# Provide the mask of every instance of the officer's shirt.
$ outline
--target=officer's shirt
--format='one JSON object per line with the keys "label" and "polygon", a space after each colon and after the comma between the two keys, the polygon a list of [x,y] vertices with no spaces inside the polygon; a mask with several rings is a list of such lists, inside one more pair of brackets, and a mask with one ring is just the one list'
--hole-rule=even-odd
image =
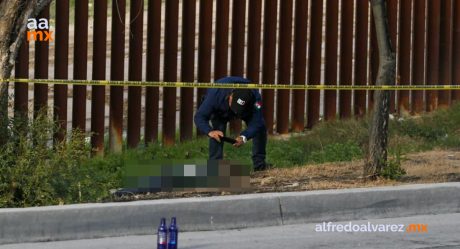
{"label": "officer's shirt", "polygon": [[231,93],[231,89],[214,89],[208,89],[206,96],[196,113],[194,119],[196,125],[200,131],[206,134],[213,130],[209,123],[211,118],[216,118],[221,119],[224,121],[228,121],[233,119],[240,118],[245,121],[247,125],[247,129],[241,132],[240,135],[242,135],[249,139],[253,138],[258,132],[267,130],[266,129],[261,109],[261,98],[260,93],[256,90],[252,90],[256,99],[255,103],[251,110],[245,113],[241,117],[237,117],[229,107],[228,98]]}

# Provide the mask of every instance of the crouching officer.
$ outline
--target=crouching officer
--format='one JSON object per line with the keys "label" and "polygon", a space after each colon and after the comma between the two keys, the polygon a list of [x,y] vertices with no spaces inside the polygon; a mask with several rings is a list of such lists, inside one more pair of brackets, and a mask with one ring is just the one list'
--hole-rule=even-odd
{"label": "crouching officer", "polygon": [[[223,158],[223,143],[220,138],[225,136],[226,129],[228,121],[235,119],[241,119],[245,121],[247,129],[241,132],[233,146],[238,148],[248,141],[252,139],[253,143],[252,154],[252,158],[254,170],[258,171],[266,169],[267,165],[265,161],[266,153],[267,131],[261,108],[261,96],[257,89],[232,89],[215,88],[208,89],[205,97],[194,117],[194,121],[199,130],[210,137],[209,142],[209,159],[219,160]],[[241,77],[225,77],[216,81],[216,83],[238,83],[246,84],[251,82],[249,80]]]}

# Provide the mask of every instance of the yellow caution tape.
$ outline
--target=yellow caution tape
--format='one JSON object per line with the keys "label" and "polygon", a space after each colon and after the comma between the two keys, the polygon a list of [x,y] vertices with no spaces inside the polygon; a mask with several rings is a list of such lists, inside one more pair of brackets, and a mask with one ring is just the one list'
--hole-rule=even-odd
{"label": "yellow caution tape", "polygon": [[154,87],[166,87],[189,88],[227,88],[234,89],[238,88],[243,89],[266,89],[289,90],[429,90],[460,90],[460,85],[379,85],[381,86],[373,85],[307,85],[293,84],[289,85],[281,84],[256,84],[252,83],[248,84],[226,83],[211,83],[189,82],[165,82],[143,81],[128,81],[106,80],[72,80],[50,79],[19,79],[11,78],[9,79],[0,79],[0,83],[5,82],[27,83],[40,84],[67,85],[103,86],[121,86]]}

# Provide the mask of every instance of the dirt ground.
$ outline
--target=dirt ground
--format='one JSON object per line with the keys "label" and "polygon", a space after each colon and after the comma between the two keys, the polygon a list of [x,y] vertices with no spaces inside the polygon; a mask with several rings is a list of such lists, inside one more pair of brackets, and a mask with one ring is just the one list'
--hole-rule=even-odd
{"label": "dirt ground", "polygon": [[302,167],[298,167],[278,169],[272,169],[261,172],[257,172],[251,175],[250,183],[252,189],[249,191],[233,193],[217,191],[213,192],[200,192],[196,191],[184,192],[163,192],[124,196],[120,198],[116,198],[110,201],[124,201],[148,199],[160,199],[226,195],[248,193],[277,192],[304,191],[330,189],[357,188],[363,187],[390,186],[407,184],[453,182],[460,181],[460,151],[445,151],[438,150],[426,152],[416,153],[405,156],[401,166],[406,170],[407,174],[398,180],[379,179],[374,181],[363,179],[362,172],[364,161],[360,160],[351,162],[335,163],[328,163],[316,165],[307,165]]}

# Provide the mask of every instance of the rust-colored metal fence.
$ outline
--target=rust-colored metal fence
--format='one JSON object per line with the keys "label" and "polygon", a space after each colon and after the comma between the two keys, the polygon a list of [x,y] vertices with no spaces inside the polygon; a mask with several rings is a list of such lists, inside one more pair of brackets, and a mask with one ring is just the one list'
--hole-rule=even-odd
{"label": "rust-colored metal fence", "polygon": [[[256,82],[283,84],[369,85],[374,84],[378,66],[378,53],[369,0],[208,0],[80,0],[73,2],[58,0],[39,14],[39,18],[50,18],[55,38],[53,42],[23,42],[14,70],[17,78],[27,77],[65,79],[93,79],[206,82],[212,81],[226,75],[245,76]],[[91,143],[96,153],[104,154],[104,139],[108,140],[110,151],[121,151],[124,137],[129,148],[135,147],[142,143],[161,142],[168,145],[194,138],[193,114],[205,89],[167,89],[113,86],[57,86],[16,83],[14,87],[14,116],[29,112],[36,115],[40,108],[46,107],[62,128],[55,133],[55,141],[64,140],[67,129],[76,128],[91,132]],[[387,0],[390,35],[397,57],[397,85],[447,84],[460,84],[460,2],[450,0]],[[372,108],[373,98],[371,91],[341,91],[263,90],[263,110],[269,133],[298,132],[312,127],[322,119],[329,120],[364,116]],[[416,114],[449,106],[460,99],[459,91],[392,91],[391,112],[403,114]],[[241,122],[232,122],[231,131],[238,132],[241,128]]]}

